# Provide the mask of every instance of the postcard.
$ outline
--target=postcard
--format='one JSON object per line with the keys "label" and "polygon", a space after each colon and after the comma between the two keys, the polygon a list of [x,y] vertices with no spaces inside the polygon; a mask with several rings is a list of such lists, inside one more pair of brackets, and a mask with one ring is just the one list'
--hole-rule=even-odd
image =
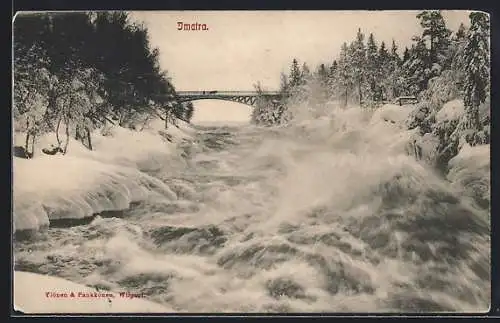
{"label": "postcard", "polygon": [[18,12],[13,21],[13,95],[12,118],[13,212],[12,216],[13,264],[13,305],[16,312],[29,314],[154,313],[449,313],[486,313],[491,306],[490,175],[490,15],[484,12],[456,10],[371,11],[132,11]]}

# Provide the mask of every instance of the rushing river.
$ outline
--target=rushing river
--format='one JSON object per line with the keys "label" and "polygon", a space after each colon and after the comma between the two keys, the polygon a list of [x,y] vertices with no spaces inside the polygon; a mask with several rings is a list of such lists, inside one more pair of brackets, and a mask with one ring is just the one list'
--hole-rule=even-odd
{"label": "rushing river", "polygon": [[487,311],[490,303],[490,241],[489,212],[453,192],[448,183],[432,170],[391,145],[397,140],[395,133],[370,133],[364,118],[356,118],[357,125],[347,122],[309,127],[263,128],[252,126],[200,127],[194,142],[182,144],[183,160],[166,160],[164,169],[151,174],[167,183],[178,195],[178,200],[172,202],[155,195],[125,211],[95,218],[91,223],[70,227],[53,227],[36,240],[14,242],[15,269],[52,275],[109,290],[128,290],[133,293],[145,293],[150,299],[181,311],[198,312],[365,312]]}

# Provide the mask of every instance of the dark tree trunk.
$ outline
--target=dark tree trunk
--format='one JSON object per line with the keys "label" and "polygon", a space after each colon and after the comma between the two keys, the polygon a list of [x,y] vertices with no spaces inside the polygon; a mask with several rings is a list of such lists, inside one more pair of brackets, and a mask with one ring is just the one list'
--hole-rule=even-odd
{"label": "dark tree trunk", "polygon": [[358,83],[358,87],[359,103],[361,107],[362,104],[362,95],[361,86],[361,82]]}
{"label": "dark tree trunk", "polygon": [[27,118],[26,123],[26,131],[25,148],[25,152],[27,159],[28,157],[28,151],[30,135],[29,120],[29,118]]}
{"label": "dark tree trunk", "polygon": [[58,143],[58,147],[62,146],[61,145],[61,141],[59,136],[59,132],[60,126],[62,119],[62,117],[59,117],[56,128],[56,138]]}
{"label": "dark tree trunk", "polygon": [[69,142],[69,136],[70,138],[69,131],[69,118],[67,117],[65,118],[66,128],[66,141],[65,146],[63,150],[63,154],[65,155],[67,151],[67,149]]}
{"label": "dark tree trunk", "polygon": [[34,153],[35,149],[34,151],[35,141],[36,137],[35,134],[32,134],[32,136],[31,151],[32,152],[28,153],[31,159],[32,157],[33,159]]}
{"label": "dark tree trunk", "polygon": [[81,139],[80,133],[79,131],[80,127],[77,125],[76,124],[75,131],[75,140],[77,140],[77,141]]}
{"label": "dark tree trunk", "polygon": [[92,144],[90,131],[88,127],[86,127],[86,132],[87,136],[88,146],[89,150],[93,150]]}
{"label": "dark tree trunk", "polygon": [[348,89],[346,85],[345,90],[345,105],[347,108],[348,100]]}

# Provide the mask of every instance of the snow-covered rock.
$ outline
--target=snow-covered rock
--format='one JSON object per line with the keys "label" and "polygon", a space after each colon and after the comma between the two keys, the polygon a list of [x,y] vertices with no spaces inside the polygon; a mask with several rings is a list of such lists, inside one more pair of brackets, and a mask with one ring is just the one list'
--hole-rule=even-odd
{"label": "snow-covered rock", "polygon": [[414,135],[411,147],[414,151],[410,151],[410,154],[415,156],[418,160],[423,160],[433,166],[439,157],[440,139],[431,133],[427,133],[422,136]]}
{"label": "snow-covered rock", "polygon": [[449,102],[445,103],[441,109],[437,112],[436,117],[436,122],[440,122],[453,121],[459,120],[462,115],[464,114],[465,110],[464,105],[462,100],[457,99]]}
{"label": "snow-covered rock", "polygon": [[372,119],[372,124],[377,123],[381,121],[387,122],[399,125],[403,125],[408,118],[412,110],[408,108],[397,105],[391,104],[386,104],[381,107],[374,112]]}
{"label": "snow-covered rock", "polygon": [[14,158],[13,165],[13,174],[14,230],[35,230],[48,224],[50,220],[59,219],[82,219],[104,211],[128,209],[130,203],[143,199],[152,191],[163,195],[167,198],[176,199],[176,195],[161,181],[133,168],[104,163],[86,158],[59,155],[57,156],[43,156],[30,160]]}
{"label": "snow-covered rock", "polygon": [[[413,129],[419,127],[427,128],[429,127],[424,127],[428,118],[430,115],[431,111],[427,103],[421,103],[416,106],[410,113],[406,121],[406,126],[407,124],[408,129]],[[425,129],[421,129],[425,134]]]}
{"label": "snow-covered rock", "polygon": [[[41,314],[76,313],[80,314],[87,313],[171,313],[176,311],[174,309],[150,301],[142,295],[135,294],[137,297],[126,297],[125,291],[110,292],[108,291],[98,291],[94,288],[76,283],[60,278],[26,272],[14,271],[14,298],[13,303],[15,310],[28,314]],[[57,293],[58,297],[53,293]]]}
{"label": "snow-covered rock", "polygon": [[490,145],[480,145],[472,147],[466,143],[461,148],[458,154],[449,161],[449,170],[447,177],[457,189],[472,197],[483,206],[489,207],[491,193],[490,178],[491,174],[490,167]]}

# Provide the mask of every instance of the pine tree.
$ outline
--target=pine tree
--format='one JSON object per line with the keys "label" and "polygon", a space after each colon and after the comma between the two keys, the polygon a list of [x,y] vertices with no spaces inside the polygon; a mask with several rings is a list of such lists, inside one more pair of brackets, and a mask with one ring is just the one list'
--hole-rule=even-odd
{"label": "pine tree", "polygon": [[363,96],[362,92],[365,80],[366,80],[366,51],[364,43],[364,35],[361,31],[361,29],[358,29],[356,40],[352,43],[350,48],[351,58],[353,73],[354,82],[356,85],[358,90],[358,94],[359,104],[362,105],[363,100]]}
{"label": "pine tree", "polygon": [[[471,25],[463,55],[463,64],[465,72],[464,101],[466,112],[461,123],[461,130],[470,130],[475,131],[479,130],[480,125],[479,118],[479,105],[484,102],[489,94],[490,78],[490,60],[489,37],[489,16],[481,12],[472,12],[469,16]],[[468,138],[468,143],[475,143],[473,138]]]}
{"label": "pine tree", "polygon": [[334,60],[331,66],[330,65],[329,76],[331,77],[335,76],[337,72],[338,68],[338,65],[337,60]]}
{"label": "pine tree", "polygon": [[292,65],[290,70],[289,81],[290,88],[294,88],[301,85],[302,84],[301,71],[299,67],[298,61],[295,57],[292,62]]}
{"label": "pine tree", "polygon": [[380,99],[380,90],[378,84],[378,78],[380,70],[380,59],[378,53],[378,49],[374,37],[372,33],[370,33],[367,43],[366,54],[366,76],[369,87],[369,92],[371,100],[375,102]]}
{"label": "pine tree", "polygon": [[335,97],[338,90],[339,84],[339,67],[337,61],[335,59],[329,69],[328,75],[328,79],[327,83],[329,96],[331,97]]}
{"label": "pine tree", "polygon": [[388,52],[384,41],[382,41],[378,51],[378,60],[380,65],[384,64],[389,58],[389,54]]}
{"label": "pine tree", "polygon": [[397,52],[398,48],[396,44],[394,38],[392,41],[391,54],[391,58],[399,67],[402,63],[402,62],[401,58]]}
{"label": "pine tree", "polygon": [[428,39],[430,43],[429,57],[431,65],[438,63],[444,63],[446,55],[447,49],[450,43],[450,39],[451,31],[446,26],[445,21],[439,10],[431,10],[429,11],[424,11],[418,14],[416,18],[420,19],[420,23],[424,30],[422,36],[423,39]]}
{"label": "pine tree", "polygon": [[454,75],[455,81],[455,85],[462,87],[463,85],[464,74],[463,70],[462,61],[464,51],[467,41],[467,30],[462,22],[458,29],[458,30],[452,38],[450,44],[447,55],[447,64]]}
{"label": "pine tree", "polygon": [[302,66],[301,73],[301,78],[302,84],[304,84],[310,81],[312,76],[309,68],[306,62],[304,62]]}
{"label": "pine tree", "polygon": [[466,29],[463,23],[461,23],[455,35],[454,39],[458,41],[465,39],[467,35],[466,34]]}
{"label": "pine tree", "polygon": [[407,82],[406,89],[409,94],[416,95],[426,88],[431,75],[431,69],[429,56],[429,52],[426,47],[423,39],[417,36],[413,38],[414,43],[410,51],[408,60],[404,63],[403,67],[405,78]]}
{"label": "pine tree", "polygon": [[390,81],[394,81],[393,74],[392,76],[393,71],[392,60],[391,56],[387,50],[385,43],[383,40],[378,51],[378,66],[376,75],[378,88],[378,95],[377,99],[382,100],[387,97],[387,92],[391,92],[391,86],[392,86]]}
{"label": "pine tree", "polygon": [[338,74],[339,82],[341,86],[342,93],[344,97],[344,105],[347,106],[349,97],[349,93],[353,85],[353,69],[352,71],[353,66],[350,59],[349,53],[349,49],[346,42],[344,42],[341,48],[338,66]]}
{"label": "pine tree", "polygon": [[325,64],[321,63],[317,68],[316,73],[317,77],[320,81],[321,84],[326,85],[326,84],[328,80],[328,75],[329,73],[325,65]]}

